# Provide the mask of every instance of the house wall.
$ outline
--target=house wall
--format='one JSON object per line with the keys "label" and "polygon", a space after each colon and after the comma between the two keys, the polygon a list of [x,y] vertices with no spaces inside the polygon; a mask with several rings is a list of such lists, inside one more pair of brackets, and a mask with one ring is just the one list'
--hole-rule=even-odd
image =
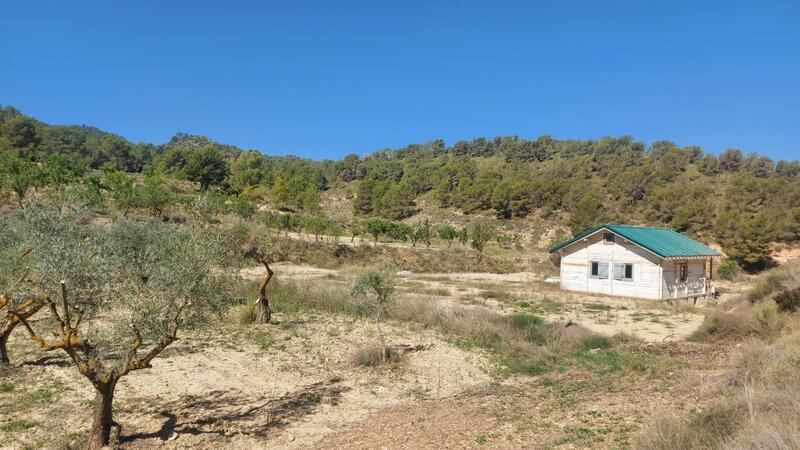
{"label": "house wall", "polygon": [[[582,240],[565,247],[562,252],[561,263],[561,288],[568,290],[597,293],[609,295],[656,299],[663,298],[659,289],[662,283],[660,263],[661,259],[646,250],[615,235],[615,242],[610,244],[603,241],[603,231],[589,237],[587,241]],[[615,263],[633,263],[633,281],[613,280],[613,267]],[[609,273],[607,279],[590,278],[590,263],[593,261],[609,263]]]}

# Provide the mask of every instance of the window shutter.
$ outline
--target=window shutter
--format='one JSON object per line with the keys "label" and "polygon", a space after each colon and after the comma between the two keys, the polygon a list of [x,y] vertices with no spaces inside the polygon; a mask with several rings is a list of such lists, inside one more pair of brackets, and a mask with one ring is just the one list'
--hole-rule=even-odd
{"label": "window shutter", "polygon": [[598,266],[598,278],[605,279],[609,278],[608,277],[608,263],[599,263]]}
{"label": "window shutter", "polygon": [[617,280],[622,280],[624,279],[625,271],[625,265],[623,264],[614,264],[614,279]]}

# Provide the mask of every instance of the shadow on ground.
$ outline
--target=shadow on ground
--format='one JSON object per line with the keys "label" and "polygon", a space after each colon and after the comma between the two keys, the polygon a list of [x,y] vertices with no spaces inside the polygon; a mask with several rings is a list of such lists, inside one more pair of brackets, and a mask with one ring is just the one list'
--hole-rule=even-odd
{"label": "shadow on ground", "polygon": [[167,404],[147,402],[147,408],[158,411],[165,419],[159,430],[139,432],[123,437],[122,444],[133,444],[152,439],[168,440],[174,433],[196,435],[209,434],[226,437],[245,435],[265,438],[278,432],[305,416],[312,414],[323,404],[337,405],[343,393],[350,389],[340,385],[341,379],[336,377],[324,381],[307,385],[293,392],[278,398],[256,397],[247,397],[238,392],[222,391],[213,391],[204,395],[188,395]]}

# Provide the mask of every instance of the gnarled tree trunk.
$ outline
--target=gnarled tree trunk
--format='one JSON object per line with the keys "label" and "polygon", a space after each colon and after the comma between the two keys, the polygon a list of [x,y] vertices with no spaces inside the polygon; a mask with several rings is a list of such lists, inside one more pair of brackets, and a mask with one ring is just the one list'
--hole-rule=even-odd
{"label": "gnarled tree trunk", "polygon": [[264,256],[261,260],[267,272],[265,277],[260,284],[259,293],[259,297],[256,303],[257,312],[256,313],[256,322],[264,324],[271,322],[271,311],[268,298],[266,294],[266,288],[274,273],[269,266],[267,259]]}
{"label": "gnarled tree trunk", "polygon": [[0,366],[9,366],[10,362],[8,355],[7,346],[8,340],[10,336],[12,330],[10,329],[0,334]]}
{"label": "gnarled tree trunk", "polygon": [[95,385],[96,392],[93,410],[93,419],[92,426],[87,444],[87,449],[92,450],[98,450],[110,444],[112,436],[116,439],[119,435],[119,425],[113,421],[112,410],[113,398],[117,380],[112,378],[109,382]]}

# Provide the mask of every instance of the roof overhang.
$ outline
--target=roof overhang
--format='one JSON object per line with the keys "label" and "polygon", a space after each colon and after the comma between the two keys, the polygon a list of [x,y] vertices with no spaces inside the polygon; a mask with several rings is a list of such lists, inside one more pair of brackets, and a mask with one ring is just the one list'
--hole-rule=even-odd
{"label": "roof overhang", "polygon": [[604,226],[591,233],[579,239],[569,243],[558,249],[549,253],[554,254],[561,254],[566,249],[576,244],[589,241],[589,239],[601,232],[609,232],[622,239],[626,242],[629,242],[633,244],[656,257],[662,259],[666,259],[666,258],[656,253],[625,237],[620,235],[607,227]]}
{"label": "roof overhang", "polygon": [[722,257],[722,254],[694,255],[681,256],[677,255],[663,256],[645,247],[634,241],[623,236],[606,226],[602,226],[586,235],[555,250],[548,252],[551,254],[562,254],[564,250],[574,245],[588,241],[596,235],[602,232],[609,232],[622,239],[626,242],[631,243],[659,259],[673,261],[696,260],[704,260],[709,258]]}

